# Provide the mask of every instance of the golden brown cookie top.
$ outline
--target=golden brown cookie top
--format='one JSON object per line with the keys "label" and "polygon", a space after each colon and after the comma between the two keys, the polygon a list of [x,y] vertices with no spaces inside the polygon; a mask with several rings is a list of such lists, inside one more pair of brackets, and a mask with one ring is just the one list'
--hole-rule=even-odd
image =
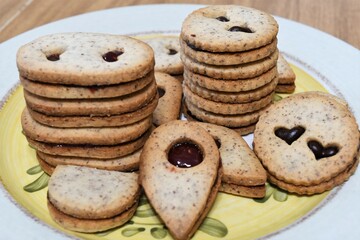
{"label": "golden brown cookie top", "polygon": [[330,94],[319,92],[305,92],[290,96],[272,105],[260,118],[254,133],[254,150],[266,169],[274,176],[278,179],[291,184],[308,186],[327,181],[333,178],[353,164],[359,150],[359,133],[358,126],[354,117],[344,101]]}
{"label": "golden brown cookie top", "polygon": [[196,10],[186,17],[183,23],[181,33],[181,38],[190,45],[196,48],[212,52],[238,52],[261,47],[268,44],[274,40],[278,32],[278,25],[276,21],[271,15],[255,9],[241,6],[231,5],[214,5]]}
{"label": "golden brown cookie top", "polygon": [[154,53],[150,46],[139,40],[125,36],[95,33],[88,33],[76,32],[74,33],[60,33],[43,36],[21,47],[17,53],[17,65],[21,76],[31,80],[53,83],[71,84],[80,85],[105,85],[131,81],[143,77],[154,68]]}

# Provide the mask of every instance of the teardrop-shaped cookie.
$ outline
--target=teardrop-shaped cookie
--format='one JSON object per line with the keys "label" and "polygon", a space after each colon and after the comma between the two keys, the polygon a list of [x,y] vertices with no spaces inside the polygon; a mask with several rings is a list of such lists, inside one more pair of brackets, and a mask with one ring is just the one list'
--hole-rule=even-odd
{"label": "teardrop-shaped cookie", "polygon": [[221,182],[222,172],[219,151],[213,138],[203,128],[190,122],[177,120],[162,125],[153,131],[150,137],[144,146],[140,159],[140,181],[151,204],[157,213],[164,222],[171,234],[176,239],[189,239],[195,232],[210,209],[214,201]]}

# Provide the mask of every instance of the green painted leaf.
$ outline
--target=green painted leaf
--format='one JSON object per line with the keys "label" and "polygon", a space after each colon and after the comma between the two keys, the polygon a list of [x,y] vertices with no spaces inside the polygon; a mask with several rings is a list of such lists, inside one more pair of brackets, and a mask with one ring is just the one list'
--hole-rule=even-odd
{"label": "green painted leaf", "polygon": [[144,194],[142,195],[141,196],[139,200],[139,206],[141,206],[149,203],[147,198]]}
{"label": "green painted leaf", "polygon": [[139,227],[140,228],[134,227],[128,227],[130,228],[126,228],[121,231],[121,234],[126,237],[131,237],[141,232],[145,231],[145,228]]}
{"label": "green painted leaf", "polygon": [[143,218],[154,216],[156,216],[156,215],[155,211],[151,208],[147,208],[149,209],[145,209],[143,210],[137,209],[136,214],[135,212],[135,216]]}
{"label": "green painted leaf", "polygon": [[34,175],[39,173],[43,171],[40,165],[35,165],[37,166],[32,167],[25,172],[30,175]]}
{"label": "green painted leaf", "polygon": [[44,188],[48,185],[49,176],[45,173],[42,174],[42,175],[33,182],[25,186],[24,187],[23,189],[28,192],[33,192],[38,191]]}
{"label": "green painted leaf", "polygon": [[288,194],[285,192],[279,189],[275,189],[274,194],[273,192],[273,197],[276,201],[283,202],[287,200],[288,198]]}
{"label": "green painted leaf", "polygon": [[264,197],[262,198],[260,198],[254,199],[255,202],[262,203],[266,202],[271,196],[273,193],[275,189],[268,183],[266,183],[266,192]]}
{"label": "green painted leaf", "polygon": [[208,217],[207,216],[199,228],[199,230],[212,236],[217,237],[224,237],[227,235],[228,231],[227,227],[220,221],[216,219]]}
{"label": "green painted leaf", "polygon": [[152,231],[150,231],[152,236],[156,239],[162,239],[166,237],[167,235],[167,230],[164,228],[155,227],[150,230]]}
{"label": "green painted leaf", "polygon": [[283,97],[277,94],[274,94],[273,97],[273,101],[275,102],[279,101],[283,99]]}

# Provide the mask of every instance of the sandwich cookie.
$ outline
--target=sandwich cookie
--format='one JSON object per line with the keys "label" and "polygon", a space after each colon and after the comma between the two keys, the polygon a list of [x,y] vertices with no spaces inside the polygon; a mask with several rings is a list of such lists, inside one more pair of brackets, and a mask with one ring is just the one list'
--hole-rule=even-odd
{"label": "sandwich cookie", "polygon": [[222,163],[223,171],[222,183],[220,191],[241,196],[255,198],[261,198],[265,196],[265,185],[267,177],[266,172],[259,160],[254,153],[240,135],[236,132],[228,128],[208,123],[197,123],[207,131],[215,140],[219,149]]}
{"label": "sandwich cookie", "polygon": [[277,85],[276,92],[283,93],[291,93],[295,91],[296,86],[295,84],[296,76],[294,72],[289,64],[285,59],[282,54],[279,54],[279,57],[277,62],[278,72],[279,84]]}
{"label": "sandwich cookie", "polygon": [[199,126],[186,121],[176,120],[162,125],[155,129],[144,146],[140,158],[140,171],[139,180],[151,204],[169,230],[174,239],[190,239],[202,222],[214,202],[218,190],[220,186],[222,175],[222,171],[219,152],[216,144],[213,138],[204,129]]}
{"label": "sandwich cookie", "polygon": [[127,173],[75,166],[58,166],[55,170],[49,181],[48,188],[48,207],[51,218],[59,225],[69,230],[88,233],[104,231],[124,224],[132,217],[136,210],[140,193],[140,187],[137,181],[138,177],[138,173]]}
{"label": "sandwich cookie", "polygon": [[155,75],[159,97],[160,97],[159,101],[155,110],[153,113],[153,121],[154,125],[158,126],[162,124],[170,121],[179,119],[181,106],[182,96],[182,86],[180,82],[175,78],[168,74],[159,72],[156,72]]}
{"label": "sandwich cookie", "polygon": [[359,130],[355,118],[344,101],[330,94],[319,92],[305,92],[292,95],[272,105],[260,118],[254,133],[254,150],[268,173],[271,182],[290,192],[309,195],[320,193],[331,189],[347,180],[356,169],[359,151]]}

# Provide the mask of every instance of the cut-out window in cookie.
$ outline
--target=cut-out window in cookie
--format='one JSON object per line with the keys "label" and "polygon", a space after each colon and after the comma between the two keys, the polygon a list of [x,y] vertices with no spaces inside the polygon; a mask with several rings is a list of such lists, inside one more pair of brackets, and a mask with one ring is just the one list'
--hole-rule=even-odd
{"label": "cut-out window in cookie", "polygon": [[168,55],[174,55],[178,53],[178,51],[172,48],[169,48],[168,51]]}
{"label": "cut-out window in cookie", "polygon": [[305,132],[305,128],[304,128],[300,126],[296,126],[290,129],[289,129],[282,127],[276,129],[275,132],[274,132],[276,136],[283,140],[288,144],[290,145],[295,141],[300,138],[301,135]]}
{"label": "cut-out window in cookie", "polygon": [[107,52],[103,56],[102,54],[103,59],[107,62],[115,62],[119,59],[117,58],[124,53],[123,51],[115,50]]}
{"label": "cut-out window in cookie", "polygon": [[222,22],[227,22],[230,20],[226,17],[224,16],[220,16],[216,18],[218,20]]}
{"label": "cut-out window in cookie", "polygon": [[175,166],[179,167],[180,168],[187,168],[195,166],[199,164],[203,161],[203,156],[202,152],[199,147],[195,144],[191,142],[187,141],[183,141],[175,144],[170,148],[168,155],[168,161]]}
{"label": "cut-out window in cookie", "polygon": [[164,96],[166,92],[164,88],[158,87],[157,86],[157,90],[159,97],[160,98]]}
{"label": "cut-out window in cookie", "polygon": [[315,140],[309,140],[307,144],[311,151],[313,152],[316,159],[316,160],[320,160],[322,158],[330,157],[335,155],[338,153],[339,149],[339,147],[334,144],[331,144],[325,147],[319,142]]}
{"label": "cut-out window in cookie", "polygon": [[233,26],[229,28],[228,31],[233,32],[240,32],[249,33],[253,33],[253,31],[249,28],[246,26]]}
{"label": "cut-out window in cookie", "polygon": [[64,53],[66,51],[66,47],[64,46],[53,46],[53,47],[46,49],[46,48],[42,50],[47,59],[47,60],[55,62],[56,61],[60,60],[60,55]]}

